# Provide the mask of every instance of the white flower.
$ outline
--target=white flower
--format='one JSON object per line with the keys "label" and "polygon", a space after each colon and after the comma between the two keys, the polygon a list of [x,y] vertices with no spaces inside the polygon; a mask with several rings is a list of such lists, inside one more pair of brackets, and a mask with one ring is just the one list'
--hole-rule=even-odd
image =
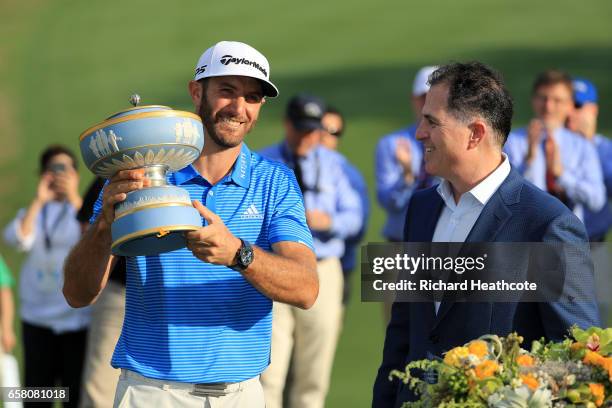
{"label": "white flower", "polygon": [[487,402],[489,407],[500,408],[552,408],[551,391],[549,390],[541,388],[532,393],[527,387],[523,386],[517,388],[505,387],[501,390],[493,394],[489,397]]}

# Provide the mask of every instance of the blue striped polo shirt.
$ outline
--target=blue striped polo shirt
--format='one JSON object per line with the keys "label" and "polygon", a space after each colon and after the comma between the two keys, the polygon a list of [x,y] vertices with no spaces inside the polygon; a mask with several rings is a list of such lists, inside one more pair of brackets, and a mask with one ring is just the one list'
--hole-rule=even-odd
{"label": "blue striped polo shirt", "polygon": [[[188,249],[182,249],[153,256],[127,257],[126,310],[122,331],[112,359],[112,367],[132,370],[146,377],[174,381],[196,383],[239,382],[260,374],[269,364],[271,339],[272,301],[257,290],[238,272],[224,266],[208,264],[196,258]],[[305,220],[303,200],[293,172],[282,164],[270,161],[253,152],[244,144],[230,174],[213,186],[201,176],[191,165],[168,176],[168,183],[179,186],[189,192],[192,200],[197,199],[219,216],[234,235],[270,252],[272,243],[283,241],[299,242],[313,249],[312,237]],[[98,216],[101,206],[101,195],[94,208],[93,220]]]}

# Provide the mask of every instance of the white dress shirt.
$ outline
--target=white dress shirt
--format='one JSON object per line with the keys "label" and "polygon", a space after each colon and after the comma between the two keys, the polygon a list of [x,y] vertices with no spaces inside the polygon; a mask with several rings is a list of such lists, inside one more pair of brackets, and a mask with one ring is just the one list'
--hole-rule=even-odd
{"label": "white dress shirt", "polygon": [[[467,192],[462,195],[456,204],[453,194],[452,187],[448,181],[444,180],[438,185],[437,191],[445,203],[435,229],[432,242],[464,242],[477,220],[486,204],[510,173],[511,167],[507,155],[503,153],[503,162],[493,172],[477,185]],[[436,314],[439,308],[440,302],[435,302]]]}

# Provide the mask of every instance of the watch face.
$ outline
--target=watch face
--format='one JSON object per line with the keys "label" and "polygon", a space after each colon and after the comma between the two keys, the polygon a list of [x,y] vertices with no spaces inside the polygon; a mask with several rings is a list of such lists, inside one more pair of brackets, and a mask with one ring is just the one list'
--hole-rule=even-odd
{"label": "watch face", "polygon": [[240,260],[242,265],[247,266],[251,264],[253,260],[253,251],[251,247],[245,247],[241,252],[240,256]]}

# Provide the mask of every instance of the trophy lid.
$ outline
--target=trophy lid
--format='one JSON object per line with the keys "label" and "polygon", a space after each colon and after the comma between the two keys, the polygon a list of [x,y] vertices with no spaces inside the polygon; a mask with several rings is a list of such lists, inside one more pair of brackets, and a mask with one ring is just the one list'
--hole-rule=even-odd
{"label": "trophy lid", "polygon": [[138,106],[141,97],[135,94],[129,97],[133,107],[114,113],[102,122],[87,129],[80,136],[80,146],[84,162],[90,170],[99,176],[109,178],[119,170],[158,165],[166,165],[169,171],[176,171],[188,165],[197,158],[203,147],[204,137],[201,119],[196,113],[175,110],[167,106],[159,105]]}
{"label": "trophy lid", "polygon": [[157,111],[161,111],[174,110],[168,106],[160,105],[144,105],[125,109],[114,113],[105,119],[106,120],[117,118],[140,113]]}
{"label": "trophy lid", "polygon": [[138,106],[141,100],[140,95],[136,94],[132,94],[129,99],[130,103],[133,107],[122,110],[114,113],[109,116],[105,120],[122,117],[127,115],[131,115],[140,113],[158,111],[169,110],[173,110],[170,107],[162,105],[148,105]]}

